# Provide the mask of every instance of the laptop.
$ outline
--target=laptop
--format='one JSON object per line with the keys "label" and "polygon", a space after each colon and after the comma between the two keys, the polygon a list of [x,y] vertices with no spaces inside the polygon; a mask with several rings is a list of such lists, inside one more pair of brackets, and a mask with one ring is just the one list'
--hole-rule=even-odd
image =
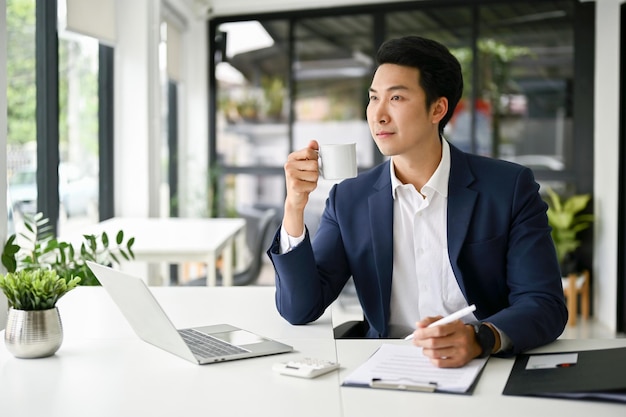
{"label": "laptop", "polygon": [[102,265],[87,261],[89,267],[117,305],[135,332],[142,340],[191,362],[201,365],[288,352],[292,351],[293,347],[228,324],[218,324],[177,330],[142,279]]}

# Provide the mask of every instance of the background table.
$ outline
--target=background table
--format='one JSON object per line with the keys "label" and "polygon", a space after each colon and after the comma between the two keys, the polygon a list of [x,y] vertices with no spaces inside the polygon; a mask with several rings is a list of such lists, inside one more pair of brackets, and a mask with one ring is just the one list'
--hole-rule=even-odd
{"label": "background table", "polygon": [[[82,234],[92,234],[99,235],[104,231],[113,242],[118,230],[123,230],[126,238],[135,237],[135,243],[133,249],[136,261],[167,263],[200,262],[207,265],[207,286],[216,286],[217,257],[221,255],[223,259],[222,265],[223,285],[227,286],[232,285],[233,269],[233,248],[236,241],[239,248],[245,248],[245,219],[241,218],[128,218],[116,217],[86,227],[80,231],[80,235],[66,237],[71,242],[80,242]],[[149,285],[155,283],[148,280]]]}

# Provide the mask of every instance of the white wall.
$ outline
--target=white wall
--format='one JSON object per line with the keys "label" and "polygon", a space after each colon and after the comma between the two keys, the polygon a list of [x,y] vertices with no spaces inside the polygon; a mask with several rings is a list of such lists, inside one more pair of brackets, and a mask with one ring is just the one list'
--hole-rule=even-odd
{"label": "white wall", "polygon": [[[7,195],[6,190],[7,178],[6,161],[7,156],[6,152],[7,148],[7,97],[6,93],[7,89],[7,56],[6,52],[7,46],[6,17],[6,0],[0,0],[0,161],[2,161],[0,167],[0,250],[7,238],[7,203],[6,199]],[[6,324],[7,310],[7,302],[6,298],[2,292],[0,292],[0,330],[4,329]],[[4,267],[0,265],[0,273],[5,273]]]}
{"label": "white wall", "polygon": [[[166,173],[161,171],[161,147],[163,136],[161,106],[167,98],[162,96],[159,63],[159,30],[162,6],[160,0],[139,0],[133,1],[117,0],[117,40],[115,49],[115,216],[161,217],[168,215],[159,211],[160,203],[161,184]],[[168,4],[181,18],[185,26],[182,31],[182,75],[179,87],[179,142],[181,198],[181,216],[198,216],[206,213],[206,205],[190,206],[190,201],[199,201],[198,197],[207,193],[206,169],[208,157],[208,107],[206,21],[194,12],[186,0],[169,0]]]}
{"label": "white wall", "polygon": [[[181,215],[196,216],[206,214],[206,207],[189,207],[189,201],[198,200],[198,196],[206,194],[206,170],[208,155],[208,113],[206,21],[194,13],[189,4],[182,0],[169,0],[165,7],[160,0],[116,0],[117,29],[114,70],[115,132],[114,152],[115,168],[115,215],[130,217],[163,217],[169,214],[162,209],[162,196],[169,191],[161,187],[166,175],[162,161],[162,146],[165,139],[162,124],[162,104],[166,102],[162,88],[162,75],[159,63],[160,26],[164,7],[172,8],[180,18],[183,28],[178,28],[182,37],[182,74],[179,91],[179,140],[181,199]],[[145,266],[134,262],[132,266],[124,264],[124,269],[139,276],[149,276],[148,283],[158,284],[167,278],[167,272],[151,268],[146,272]]]}
{"label": "white wall", "polygon": [[617,249],[619,176],[619,93],[620,69],[619,65],[620,47],[620,8],[622,0],[602,0],[596,2],[595,74],[594,147],[594,210],[597,220],[594,225],[594,265],[593,269],[594,283],[594,317],[615,332],[617,325],[616,317],[617,311],[617,261],[619,255]]}
{"label": "white wall", "polygon": [[179,88],[179,194],[181,202],[180,217],[198,217],[208,214],[208,202],[206,198],[197,198],[207,194],[208,183],[208,83],[207,25],[205,20],[194,14],[191,10],[181,6],[178,10],[187,17],[187,26],[183,36],[183,75]]}
{"label": "white wall", "polygon": [[160,120],[155,121],[159,114],[154,114],[160,103],[160,86],[153,81],[159,77],[157,56],[158,48],[158,22],[153,21],[154,8],[158,8],[161,3],[157,0],[141,0],[129,1],[117,0],[117,37],[114,56],[114,117],[115,203],[114,210],[116,216],[128,216],[147,217],[155,215],[154,211],[158,208],[158,189],[153,182],[159,179],[154,177],[153,167],[158,160],[154,160],[154,148],[160,141]]}

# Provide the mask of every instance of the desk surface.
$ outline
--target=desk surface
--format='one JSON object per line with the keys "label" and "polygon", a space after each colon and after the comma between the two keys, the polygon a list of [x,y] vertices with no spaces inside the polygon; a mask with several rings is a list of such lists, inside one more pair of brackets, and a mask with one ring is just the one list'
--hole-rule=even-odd
{"label": "desk surface", "polygon": [[[59,351],[50,358],[26,360],[13,358],[0,341],[0,414],[9,416],[167,416],[178,415],[199,416],[211,415],[300,416],[380,416],[382,410],[391,415],[401,415],[419,411],[420,415],[451,415],[482,416],[488,415],[527,416],[564,415],[571,417],[595,415],[605,417],[624,415],[625,405],[554,399],[501,396],[513,359],[490,358],[472,396],[375,390],[340,386],[344,377],[363,362],[381,344],[390,340],[333,340],[330,313],[326,314],[315,323],[304,326],[291,326],[278,315],[274,307],[274,287],[196,287],[190,288],[154,287],[154,294],[177,327],[195,326],[222,322],[232,324],[295,346],[292,353],[201,366],[195,365],[143,342],[138,339],[103,289],[99,287],[81,287],[67,294],[59,303],[65,338]],[[271,369],[274,362],[309,356],[340,361],[342,370],[311,380],[276,375]],[[601,340],[560,340],[538,351],[557,351],[626,346],[626,339]]]}

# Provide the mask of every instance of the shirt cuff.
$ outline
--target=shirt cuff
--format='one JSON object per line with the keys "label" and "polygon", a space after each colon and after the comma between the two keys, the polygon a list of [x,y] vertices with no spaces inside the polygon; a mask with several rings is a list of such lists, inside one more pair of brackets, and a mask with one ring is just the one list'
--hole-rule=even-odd
{"label": "shirt cuff", "polygon": [[492,323],[490,323],[493,327],[499,333],[500,339],[500,347],[498,351],[493,353],[507,352],[505,351],[509,350],[512,346],[512,342],[510,338],[502,331]]}
{"label": "shirt cuff", "polygon": [[306,227],[301,236],[295,237],[290,236],[281,225],[280,238],[280,254],[287,253],[297,246],[304,240],[306,232]]}

